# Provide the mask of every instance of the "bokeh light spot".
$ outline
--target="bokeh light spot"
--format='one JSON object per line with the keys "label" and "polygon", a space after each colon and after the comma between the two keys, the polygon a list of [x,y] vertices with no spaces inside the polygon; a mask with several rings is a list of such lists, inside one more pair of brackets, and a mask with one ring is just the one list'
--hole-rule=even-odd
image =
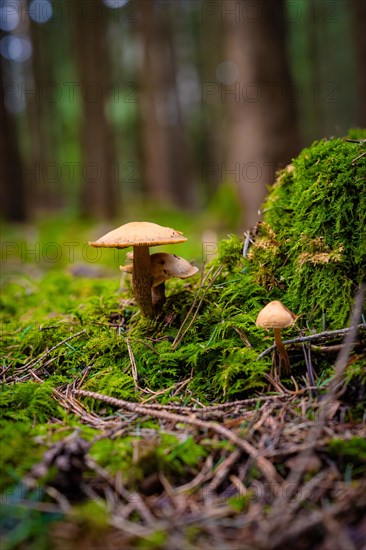
{"label": "bokeh light spot", "polygon": [[23,62],[27,60],[31,56],[32,52],[32,47],[30,41],[26,38],[22,38],[15,36],[4,36],[0,41],[0,54],[5,58],[14,61],[19,62]]}
{"label": "bokeh light spot", "polygon": [[12,2],[8,1],[3,1],[5,2],[1,2],[0,9],[0,29],[4,31],[10,31],[14,30],[17,26],[20,18],[17,3],[13,1]]}
{"label": "bokeh light spot", "polygon": [[103,0],[103,2],[107,7],[115,9],[120,8],[126,5],[127,4],[129,0]]}
{"label": "bokeh light spot", "polygon": [[29,6],[28,11],[30,18],[34,21],[41,24],[45,23],[51,19],[53,12],[52,3],[48,0],[32,0]]}

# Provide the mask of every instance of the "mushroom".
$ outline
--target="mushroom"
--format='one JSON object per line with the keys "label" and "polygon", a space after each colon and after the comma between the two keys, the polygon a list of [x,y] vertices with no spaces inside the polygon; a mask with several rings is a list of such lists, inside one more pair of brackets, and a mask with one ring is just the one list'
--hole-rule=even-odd
{"label": "mushroom", "polygon": [[134,296],[141,309],[142,314],[152,319],[154,315],[151,292],[152,280],[149,250],[149,246],[156,246],[164,244],[171,244],[185,242],[187,239],[183,237],[181,232],[149,222],[130,222],[108,233],[94,242],[89,242],[89,246],[100,247],[121,248],[133,247],[133,257],[132,284]]}
{"label": "mushroom", "polygon": [[[155,312],[156,313],[160,312],[165,301],[165,281],[170,278],[177,277],[184,279],[193,276],[198,272],[198,268],[189,263],[187,260],[176,255],[165,253],[155,253],[150,256],[152,282],[152,286],[151,290],[152,294],[152,301]],[[128,273],[133,273],[133,264],[129,264],[124,266],[120,266],[121,271]],[[133,261],[134,256],[129,253],[128,258]]]}
{"label": "mushroom", "polygon": [[256,325],[263,328],[274,330],[275,344],[279,352],[280,366],[280,373],[282,366],[284,371],[285,375],[290,375],[290,367],[288,355],[281,338],[281,330],[292,325],[296,321],[296,316],[279,301],[272,301],[265,306],[259,313],[256,321]]}

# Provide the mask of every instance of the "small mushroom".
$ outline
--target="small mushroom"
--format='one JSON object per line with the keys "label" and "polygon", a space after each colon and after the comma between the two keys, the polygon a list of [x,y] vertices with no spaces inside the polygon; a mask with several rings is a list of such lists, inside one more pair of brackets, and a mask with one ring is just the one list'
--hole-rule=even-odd
{"label": "small mushroom", "polygon": [[280,373],[282,366],[285,375],[290,375],[290,367],[288,355],[281,338],[281,330],[292,325],[296,321],[296,316],[279,301],[272,301],[265,306],[259,313],[256,321],[256,325],[263,328],[274,330],[275,344],[279,352],[280,366]]}
{"label": "small mushroom", "polygon": [[89,245],[94,247],[125,248],[132,246],[134,256],[132,278],[132,285],[135,298],[140,307],[142,314],[147,317],[153,318],[154,314],[151,292],[152,282],[151,268],[149,250],[149,246],[153,246],[185,242],[187,239],[183,237],[181,232],[149,222],[130,222],[108,233],[94,242],[89,242]]}
{"label": "small mushroom", "polygon": [[[152,301],[155,313],[160,312],[165,302],[165,281],[170,278],[176,277],[184,279],[193,276],[198,272],[198,268],[191,264],[185,259],[175,255],[166,253],[155,253],[150,256],[152,283],[151,287],[152,297]],[[124,266],[120,266],[121,271],[128,273],[133,273],[133,264],[129,264]],[[131,260],[134,260],[134,256],[129,253],[127,257]]]}

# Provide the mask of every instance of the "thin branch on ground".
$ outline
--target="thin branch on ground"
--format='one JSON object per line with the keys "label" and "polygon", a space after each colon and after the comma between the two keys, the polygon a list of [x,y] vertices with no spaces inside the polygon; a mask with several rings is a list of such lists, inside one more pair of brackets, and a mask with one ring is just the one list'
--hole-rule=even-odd
{"label": "thin branch on ground", "polygon": [[123,408],[129,410],[130,412],[143,414],[170,421],[176,423],[183,423],[192,425],[206,431],[212,430],[216,433],[235,444],[252,458],[263,475],[271,485],[275,493],[278,493],[283,480],[276,470],[272,463],[259,454],[257,450],[247,441],[239,437],[233,432],[218,423],[211,421],[206,421],[196,418],[192,415],[188,417],[165,411],[154,410],[137,404],[117,399],[93,392],[81,390],[75,390],[74,394],[99,400],[119,408]]}
{"label": "thin branch on ground", "polygon": [[[335,338],[346,334],[355,327],[350,327],[346,328],[333,331],[326,331],[319,333],[303,337],[299,337],[289,340],[283,341],[283,344],[289,345],[290,344],[298,343],[315,341],[328,338]],[[258,355],[257,360],[259,360],[272,352],[276,347],[274,344]],[[366,323],[362,323],[355,326],[356,329],[359,330],[366,329]]]}

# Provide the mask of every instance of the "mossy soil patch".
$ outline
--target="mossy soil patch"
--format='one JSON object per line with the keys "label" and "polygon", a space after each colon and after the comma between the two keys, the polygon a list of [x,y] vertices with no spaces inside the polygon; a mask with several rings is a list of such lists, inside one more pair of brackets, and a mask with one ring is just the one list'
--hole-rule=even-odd
{"label": "mossy soil patch", "polygon": [[[295,540],[305,548],[345,543],[361,549],[365,535],[365,433],[366,369],[364,317],[360,314],[357,322],[361,325],[349,348],[342,344],[356,293],[364,278],[366,261],[365,246],[366,178],[363,135],[355,132],[348,140],[324,140],[303,151],[278,178],[264,206],[264,221],[243,237],[232,236],[219,244],[219,256],[192,282],[169,282],[164,313],[153,322],[142,319],[128,289],[120,291],[118,277],[106,280],[72,276],[55,270],[36,280],[24,274],[8,278],[1,297],[3,354],[1,407],[2,415],[3,526],[5,547],[86,548],[243,548],[244,540],[249,548],[288,548]],[[254,325],[260,309],[271,300],[280,300],[299,317],[295,325],[284,331],[283,338],[296,341],[288,345],[292,377],[280,377],[273,352],[266,352],[273,342],[273,335]],[[330,383],[341,350],[347,352],[336,389]],[[313,372],[316,388],[310,388],[309,372]]]}

